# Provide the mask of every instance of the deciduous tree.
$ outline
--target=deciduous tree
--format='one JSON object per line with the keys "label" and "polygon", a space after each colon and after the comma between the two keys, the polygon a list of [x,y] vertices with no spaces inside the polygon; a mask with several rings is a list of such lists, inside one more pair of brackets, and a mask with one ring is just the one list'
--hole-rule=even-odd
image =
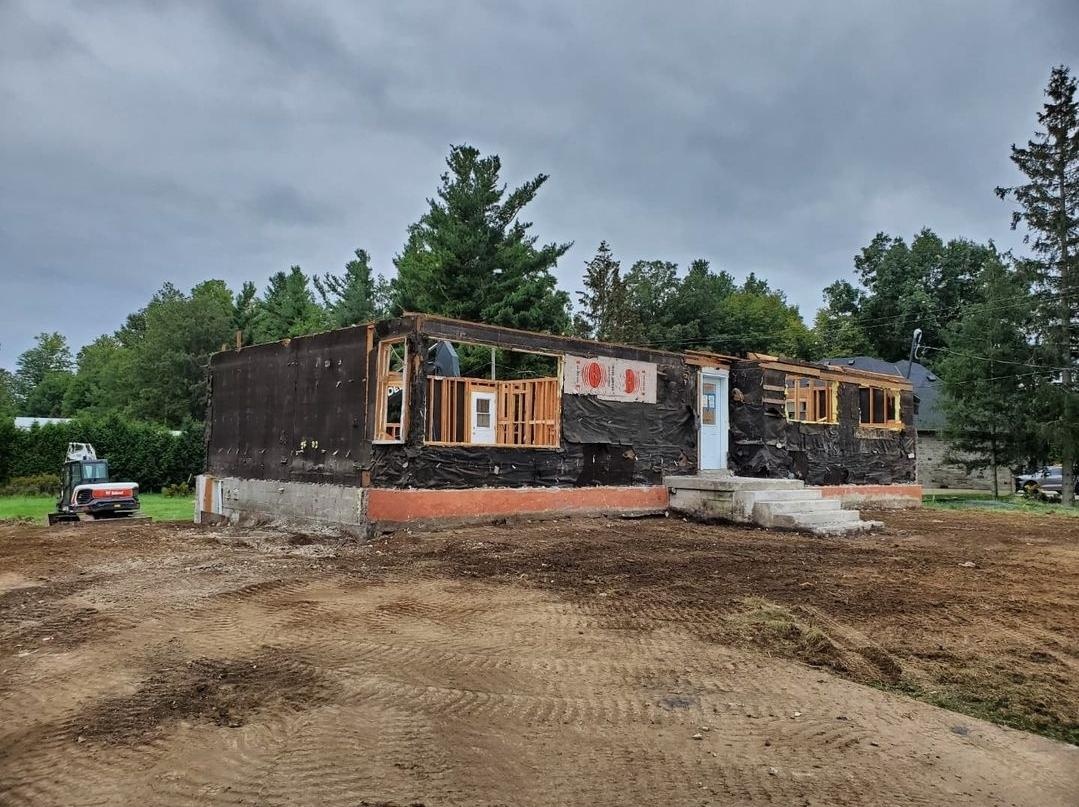
{"label": "deciduous tree", "polygon": [[[15,393],[21,410],[25,410],[27,402],[37,386],[43,383],[47,377],[56,373],[71,373],[73,362],[71,352],[66,338],[59,332],[42,332],[35,337],[35,345],[22,353],[16,360],[15,385]],[[25,412],[31,415],[36,413]],[[52,385],[56,384],[55,378]]]}
{"label": "deciduous tree", "polygon": [[817,312],[813,329],[819,342],[822,356],[827,358],[860,355],[876,355],[860,319],[865,302],[865,294],[846,280],[839,280],[826,287],[823,293],[826,306]]}
{"label": "deciduous tree", "polygon": [[140,337],[132,341],[127,383],[132,392],[126,408],[130,414],[142,420],[166,424],[178,429],[187,420],[202,420],[208,397],[208,363],[210,354],[229,344],[233,332],[234,298],[224,281],[210,280],[195,286],[188,295],[166,283],[140,314]]}

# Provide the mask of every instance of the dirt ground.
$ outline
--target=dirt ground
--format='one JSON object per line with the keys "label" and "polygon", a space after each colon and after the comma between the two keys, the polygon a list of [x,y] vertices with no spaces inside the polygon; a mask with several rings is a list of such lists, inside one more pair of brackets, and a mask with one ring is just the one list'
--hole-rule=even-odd
{"label": "dirt ground", "polygon": [[397,535],[361,547],[324,536],[163,524],[54,528],[0,524],[0,805],[400,805],[489,804],[1076,805],[1079,801],[1079,749],[1059,741],[1079,739],[1079,519],[928,511],[882,515],[887,530],[869,538],[825,539],[664,519],[556,521]]}

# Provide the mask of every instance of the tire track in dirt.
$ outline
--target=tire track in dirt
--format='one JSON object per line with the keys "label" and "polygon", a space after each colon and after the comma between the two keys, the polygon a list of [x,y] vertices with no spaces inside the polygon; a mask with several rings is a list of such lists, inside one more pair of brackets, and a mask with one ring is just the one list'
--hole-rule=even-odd
{"label": "tire track in dirt", "polygon": [[[826,673],[707,640],[727,628],[728,612],[673,584],[632,587],[618,580],[589,585],[587,597],[503,580],[462,579],[450,565],[422,556],[418,562],[362,549],[330,561],[235,546],[214,550],[197,532],[195,547],[172,535],[168,547],[176,562],[162,567],[153,552],[128,558],[126,575],[106,575],[91,587],[95,607],[124,617],[120,628],[55,652],[17,659],[0,655],[0,664],[18,665],[12,681],[21,703],[0,702],[0,804],[126,803],[183,805],[412,803],[521,805],[663,803],[994,804],[1071,805],[1079,789],[1070,765],[1079,758],[1060,745],[846,682]],[[868,635],[822,613],[819,618],[850,646],[875,644]],[[40,715],[22,708],[44,687]],[[737,604],[743,594],[731,589],[723,598]]]}

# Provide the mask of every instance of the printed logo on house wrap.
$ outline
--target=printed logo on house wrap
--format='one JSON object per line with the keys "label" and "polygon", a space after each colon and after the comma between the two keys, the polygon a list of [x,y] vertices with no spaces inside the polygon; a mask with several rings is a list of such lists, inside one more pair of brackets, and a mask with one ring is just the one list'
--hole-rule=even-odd
{"label": "printed logo on house wrap", "polygon": [[587,358],[567,355],[564,359],[563,370],[563,394],[592,395],[604,400],[652,403],[656,402],[657,369],[656,364],[603,357]]}

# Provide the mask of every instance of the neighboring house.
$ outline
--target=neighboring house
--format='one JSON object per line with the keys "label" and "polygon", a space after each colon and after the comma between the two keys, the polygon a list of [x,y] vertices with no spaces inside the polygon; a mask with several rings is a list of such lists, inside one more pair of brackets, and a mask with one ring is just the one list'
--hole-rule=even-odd
{"label": "neighboring house", "polygon": [[663,512],[669,506],[671,477],[715,478],[729,469],[744,477],[783,479],[782,485],[863,486],[862,494],[903,491],[920,503],[920,491],[910,491],[915,476],[913,400],[910,384],[895,376],[761,356],[744,359],[698,352],[679,353],[522,331],[419,314],[215,354],[210,361],[211,398],[207,419],[207,474],[199,478],[196,512],[199,520],[299,520],[351,527],[366,532],[409,522],[487,520],[519,515]]}
{"label": "neighboring house", "polygon": [[[941,404],[941,381],[931,370],[916,361],[910,367],[909,377],[916,399],[914,421],[917,432],[917,470],[918,482],[928,489],[941,488],[953,489],[992,490],[992,476],[989,468],[977,469],[969,472],[960,462],[947,462],[946,458],[956,458],[955,452],[949,452],[947,443],[944,439],[945,417]],[[894,363],[866,356],[825,359],[826,364],[906,377],[909,363],[906,359]],[[1000,490],[1005,493],[1011,491],[1012,475],[1010,469],[1002,468],[997,470]]]}
{"label": "neighboring house", "polygon": [[70,422],[70,418],[40,417],[14,417],[14,426],[19,430],[28,431],[35,425],[61,424]]}

